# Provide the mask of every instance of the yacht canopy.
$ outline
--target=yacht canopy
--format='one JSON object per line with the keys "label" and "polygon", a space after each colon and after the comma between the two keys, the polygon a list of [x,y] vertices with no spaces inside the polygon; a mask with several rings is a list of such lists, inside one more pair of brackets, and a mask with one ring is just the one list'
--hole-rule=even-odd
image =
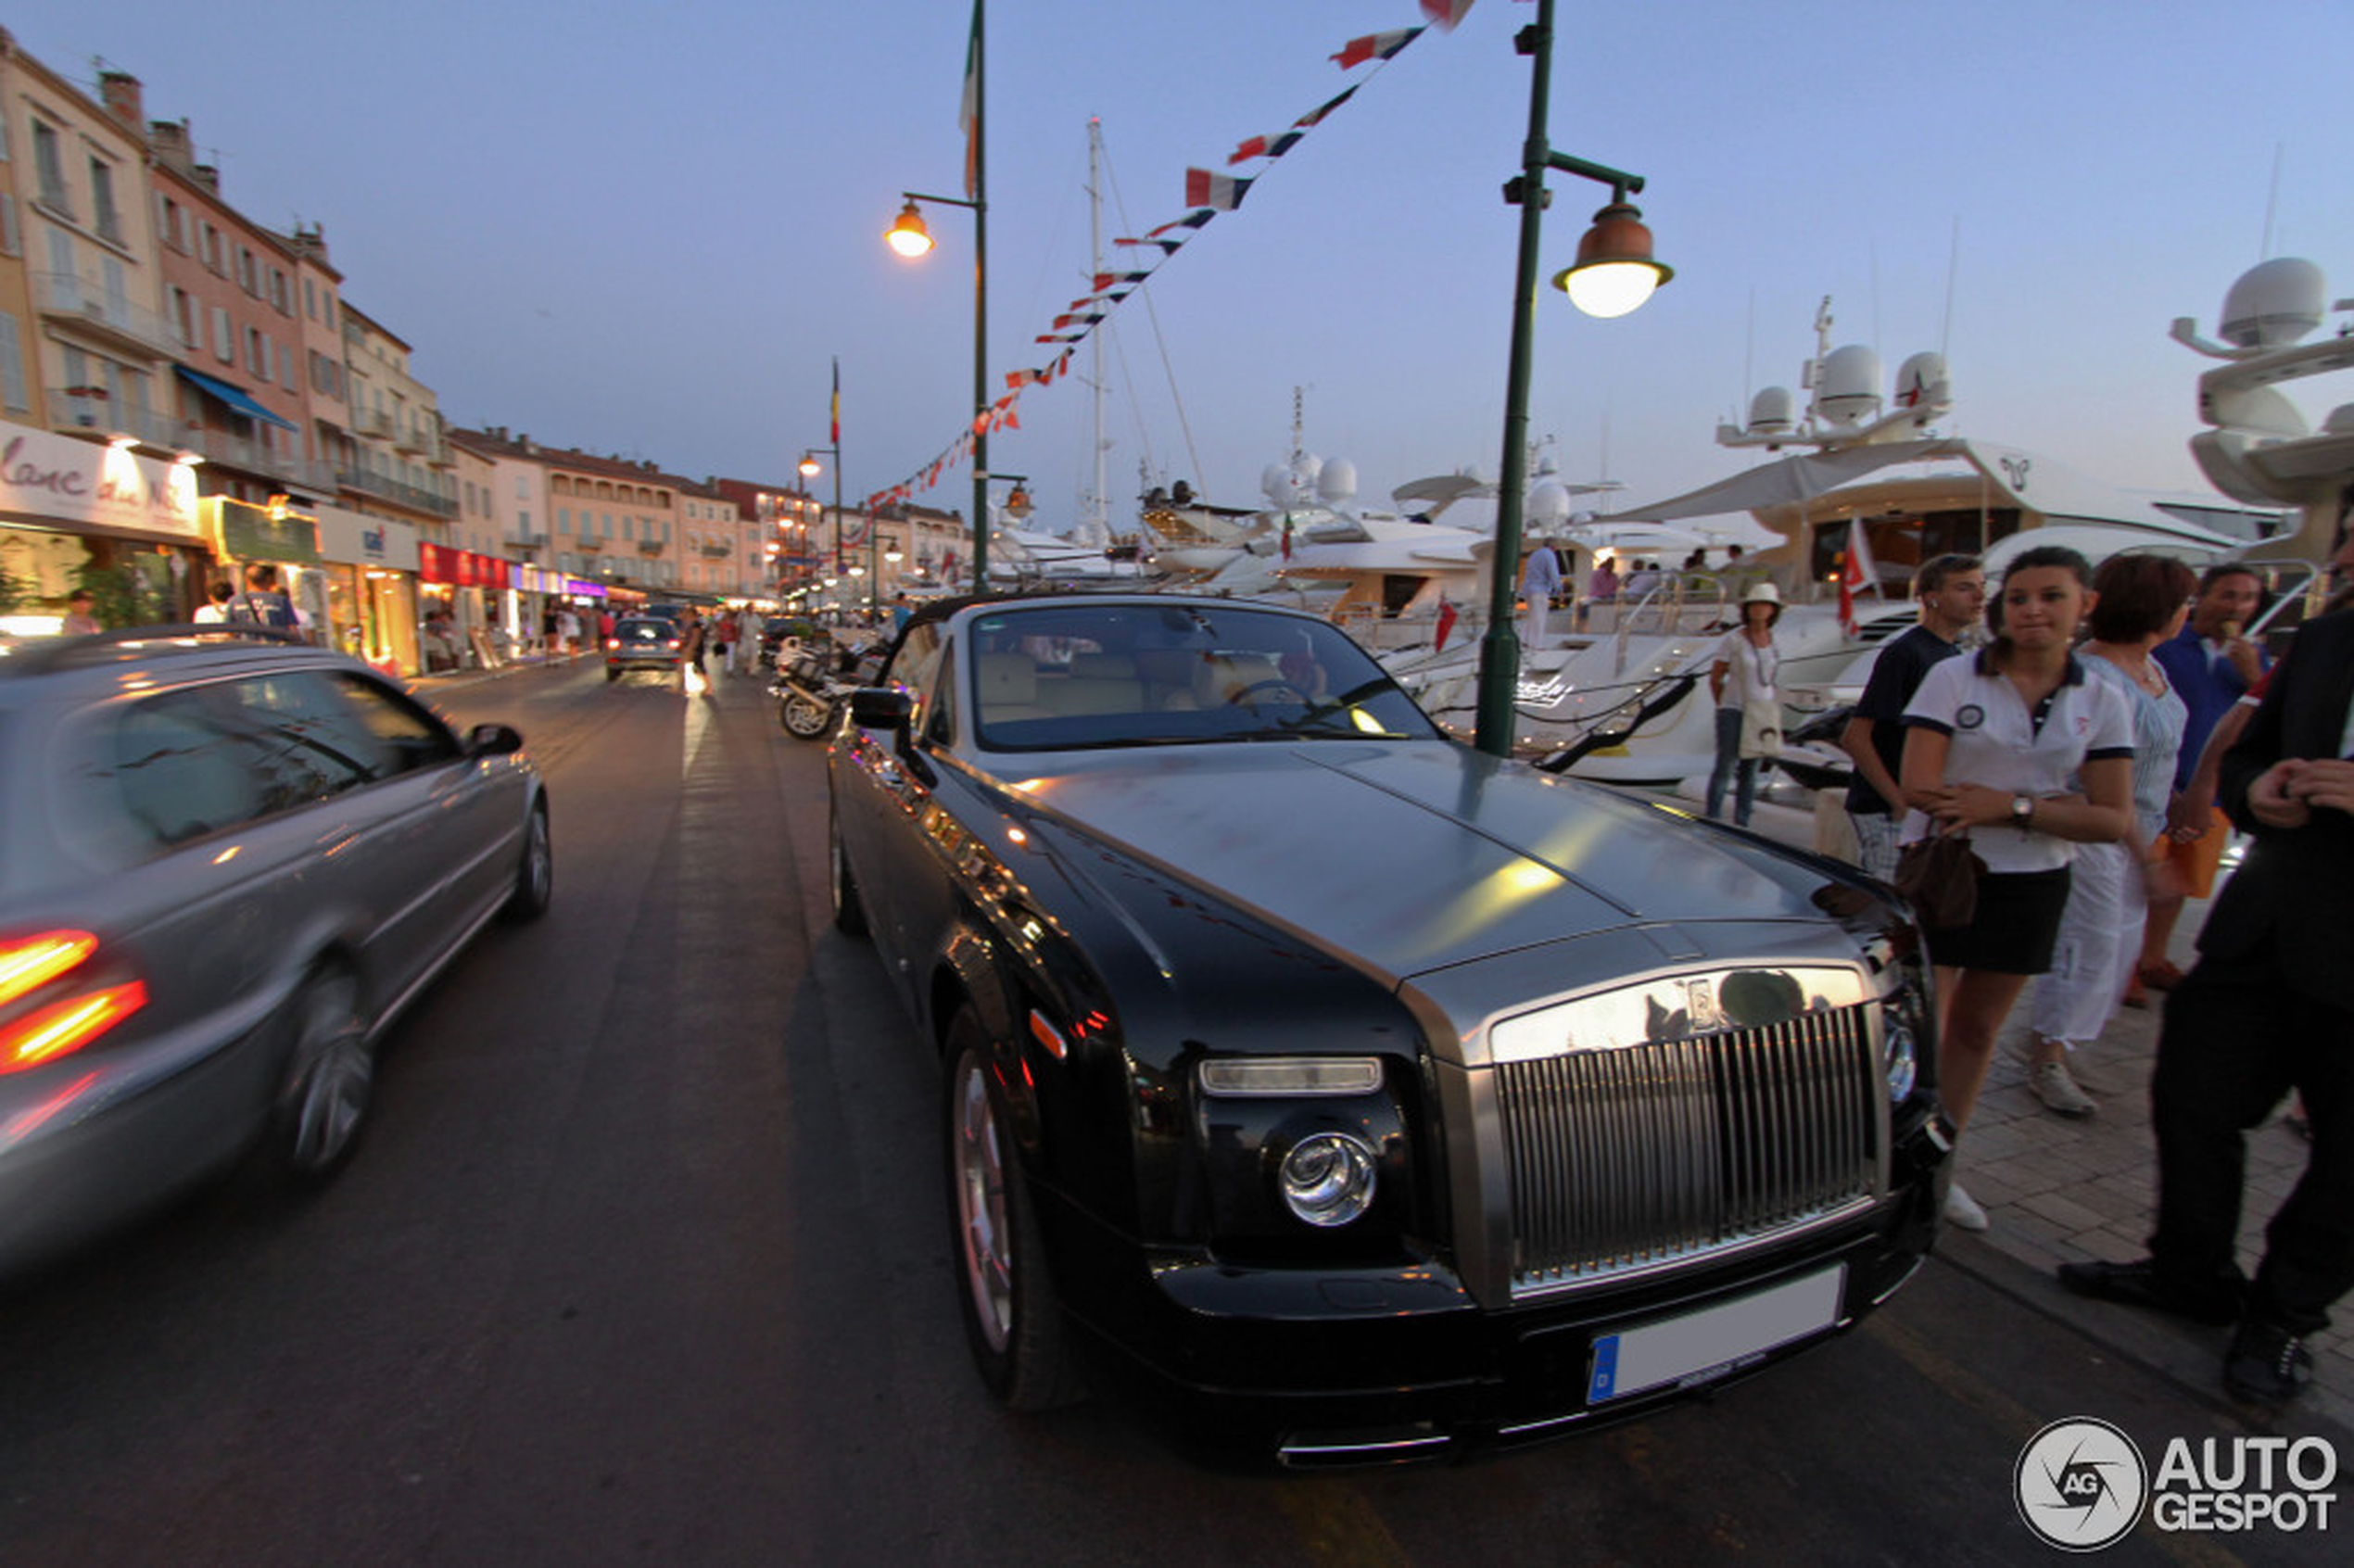
{"label": "yacht canopy", "polygon": [[2244,542],[2170,515],[2150,498],[2106,486],[2042,455],[2008,447],[1955,437],[1937,437],[1791,455],[1664,501],[1605,514],[1601,522],[1637,520],[1676,521],[1729,513],[1800,507],[1888,467],[1955,459],[1979,477],[1988,504],[2036,512],[2051,522],[2119,525],[2221,550]]}

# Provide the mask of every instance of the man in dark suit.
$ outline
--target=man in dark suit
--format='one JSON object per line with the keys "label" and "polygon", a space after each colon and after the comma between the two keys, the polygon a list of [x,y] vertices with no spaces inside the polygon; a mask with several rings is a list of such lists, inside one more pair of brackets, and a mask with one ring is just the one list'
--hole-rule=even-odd
{"label": "man in dark suit", "polygon": [[[2222,761],[2219,803],[2253,839],[2242,866],[2219,893],[2198,940],[2199,962],[2169,998],[2151,1093],[2161,1189],[2150,1257],[2136,1262],[2064,1264],[2059,1278],[2071,1291],[2237,1326],[2222,1372],[2232,1394],[2270,1405],[2296,1397],[2311,1379],[2312,1358],[2302,1340],[2328,1326],[2328,1309],[2354,1285],[2354,989],[2347,983],[2354,881],[2354,610],[2307,622],[2241,738]],[[2302,1180],[2269,1222],[2266,1251],[2255,1281],[2246,1281],[2235,1262],[2247,1130],[2260,1124],[2292,1088],[2300,1093],[2312,1126],[2312,1146]],[[2354,574],[2354,541],[2343,539],[2331,566],[2341,580]]]}

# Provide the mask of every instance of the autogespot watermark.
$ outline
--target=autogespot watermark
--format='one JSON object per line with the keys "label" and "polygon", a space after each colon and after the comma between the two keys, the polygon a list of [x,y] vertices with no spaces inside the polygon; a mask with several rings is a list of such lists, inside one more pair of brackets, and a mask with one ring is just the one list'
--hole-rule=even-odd
{"label": "autogespot watermark", "polygon": [[2054,1421],[2035,1434],[2021,1451],[2014,1470],[2014,1498],[2021,1519],[2040,1539],[2064,1551],[2091,1552],[2111,1546],[2146,1519],[2155,1528],[2168,1533],[2326,1533],[2332,1526],[2339,1461],[2334,1444],[2321,1437],[2245,1436],[2168,1439],[2154,1472],[2133,1439],[2115,1424],[2091,1417]]}

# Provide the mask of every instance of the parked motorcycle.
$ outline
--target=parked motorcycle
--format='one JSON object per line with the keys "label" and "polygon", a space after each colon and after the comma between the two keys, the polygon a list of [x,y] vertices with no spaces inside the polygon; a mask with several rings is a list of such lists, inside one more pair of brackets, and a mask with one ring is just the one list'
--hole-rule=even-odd
{"label": "parked motorcycle", "polygon": [[780,656],[769,692],[778,700],[780,722],[787,732],[801,740],[819,740],[831,733],[837,727],[850,693],[863,682],[862,668],[872,663],[875,656],[867,650],[820,643],[806,644],[788,656]]}

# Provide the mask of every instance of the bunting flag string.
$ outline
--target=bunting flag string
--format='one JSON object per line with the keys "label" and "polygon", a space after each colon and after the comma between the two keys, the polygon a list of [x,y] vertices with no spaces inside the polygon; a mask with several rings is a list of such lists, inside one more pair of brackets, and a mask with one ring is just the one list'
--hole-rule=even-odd
{"label": "bunting flag string", "polygon": [[1386,32],[1352,40],[1331,57],[1344,71],[1370,60],[1388,61],[1427,30],[1424,26]]}
{"label": "bunting flag string", "polygon": [[[950,445],[909,478],[867,499],[868,511],[904,503],[916,489],[932,489],[944,473],[968,460],[976,437],[1001,429],[1019,430],[1019,399],[1027,387],[1047,386],[1068,373],[1075,348],[1121,303],[1220,213],[1238,209],[1253,183],[1265,173],[1238,177],[1198,167],[1186,168],[1184,193],[1188,212],[1137,235],[1114,238],[1115,247],[1160,252],[1149,267],[1092,274],[1090,294],[1071,301],[1033,341],[1060,348],[1044,367],[1006,373],[1006,393],[976,415]],[[1373,62],[1376,70],[1295,120],[1285,132],[1246,138],[1225,160],[1228,167],[1259,159],[1269,165],[1294,149],[1307,133],[1348,101],[1391,60],[1431,28],[1451,32],[1476,0],[1418,0],[1425,25],[1383,32],[1349,40],[1329,57],[1344,71]],[[968,124],[968,153],[978,141]]]}
{"label": "bunting flag string", "polygon": [[1229,166],[1253,159],[1280,158],[1302,138],[1304,131],[1293,130],[1272,136],[1262,135],[1245,139],[1226,160]]}

